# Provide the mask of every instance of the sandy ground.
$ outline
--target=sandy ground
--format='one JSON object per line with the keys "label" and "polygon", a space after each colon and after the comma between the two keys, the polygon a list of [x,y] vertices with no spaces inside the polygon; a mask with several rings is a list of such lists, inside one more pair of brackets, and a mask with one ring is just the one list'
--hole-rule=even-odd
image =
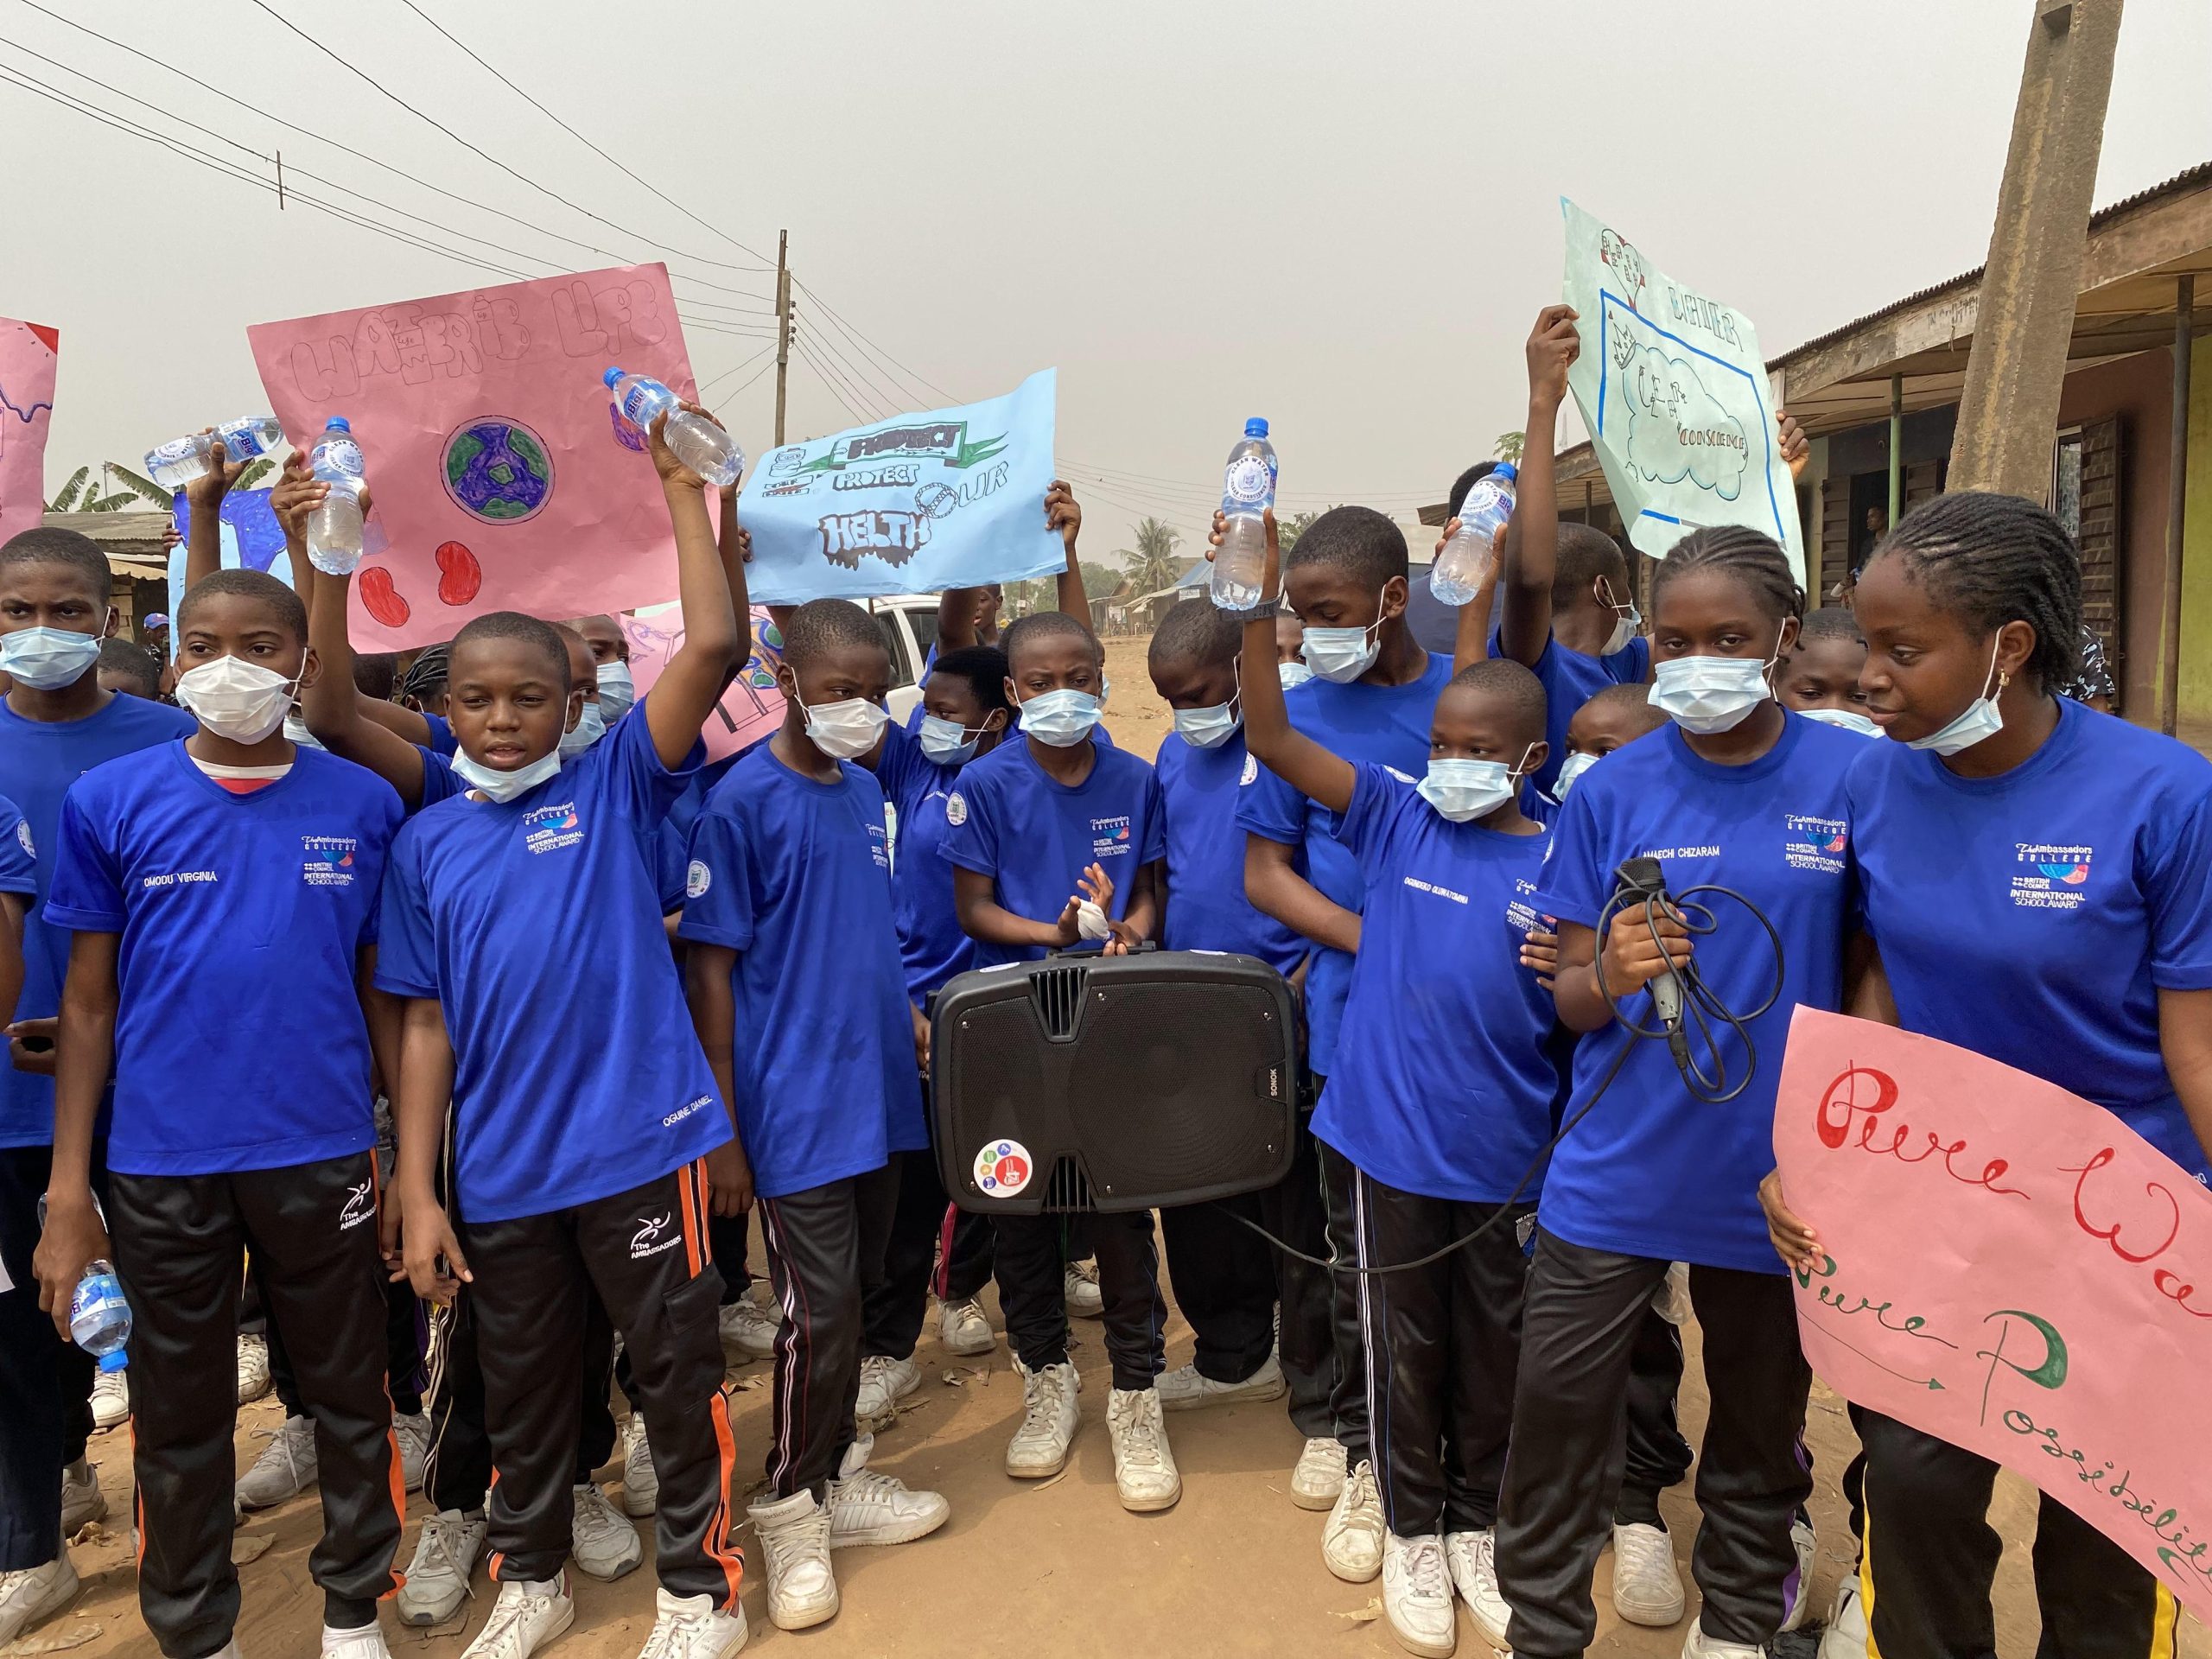
{"label": "sandy ground", "polygon": [[[1001,1470],[1005,1443],[1019,1414],[1020,1390],[1003,1344],[986,1359],[956,1359],[938,1349],[932,1317],[918,1354],[925,1380],[896,1426],[878,1437],[875,1466],[950,1498],[952,1522],[933,1538],[899,1548],[839,1552],[844,1610],[832,1624],[792,1637],[768,1626],[760,1576],[749,1572],[744,1598],[756,1649],[839,1656],[1147,1653],[1383,1656],[1398,1652],[1379,1618],[1379,1586],[1343,1585],[1319,1560],[1321,1517],[1290,1503],[1287,1478],[1301,1445],[1278,1402],[1217,1408],[1168,1419],[1185,1492],[1174,1510],[1137,1517],[1118,1509],[1103,1417],[1108,1380],[1096,1325],[1077,1322],[1084,1424],[1066,1472],[1044,1484],[1014,1483]],[[111,1512],[73,1550],[86,1587],[72,1612],[35,1632],[27,1649],[154,1659],[156,1650],[138,1617],[127,1535],[131,1468],[126,1433],[97,1435],[91,1451]],[[309,1495],[251,1518],[237,1535],[245,1596],[238,1643],[248,1659],[313,1653],[322,1609],[307,1568],[320,1511]],[[627,1659],[651,1628],[653,1588],[650,1529],[645,1567],[612,1585],[576,1579],[577,1624],[554,1649],[569,1659]],[[1821,1539],[1815,1606],[1824,1611],[1852,1556],[1837,1481],[1853,1444],[1840,1401],[1817,1385],[1808,1426],[1819,1483],[1813,1506]],[[2006,1475],[1992,1516],[2008,1541],[1998,1591],[1999,1653],[2028,1659],[2038,1632],[2024,1554],[2035,1515],[2032,1489]],[[1128,748],[1150,755],[1168,723],[1143,671],[1143,641],[1109,641],[1113,730]],[[742,1482],[758,1482],[768,1435],[768,1367],[756,1363],[733,1371],[731,1396]],[[1651,1631],[1618,1625],[1606,1601],[1610,1555],[1599,1567],[1599,1634],[1591,1652],[1625,1659],[1674,1659],[1688,1627]],[[488,1612],[492,1593],[480,1573],[474,1597],[454,1626],[429,1633],[402,1628],[386,1611],[385,1630],[396,1654],[455,1659]],[[236,1452],[243,1471],[281,1416],[270,1398],[241,1412]],[[1684,1431],[1697,1443],[1707,1410],[1692,1330],[1693,1360],[1681,1401]],[[1685,1576],[1695,1512],[1686,1485],[1666,1500]],[[2185,1659],[2212,1659],[2212,1639],[2186,1620],[2179,1650]],[[1168,1363],[1188,1360],[1189,1331],[1178,1316],[1169,1328]],[[1473,1659],[1489,1651],[1462,1613],[1459,1653]],[[425,1505],[411,1499],[404,1564]]]}

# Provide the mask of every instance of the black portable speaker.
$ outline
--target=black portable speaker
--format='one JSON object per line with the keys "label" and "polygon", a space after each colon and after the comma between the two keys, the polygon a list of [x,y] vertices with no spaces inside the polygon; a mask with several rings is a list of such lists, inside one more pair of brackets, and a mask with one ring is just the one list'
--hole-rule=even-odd
{"label": "black portable speaker", "polygon": [[1071,955],[958,976],[939,994],[933,1007],[931,1069],[936,1154],[945,1190],[964,1211],[1027,1214],[1050,1210],[1122,1211],[1191,1203],[1256,1190],[1282,1179],[1294,1160],[1297,1102],[1295,1008],[1287,986],[1271,967],[1249,956],[1149,951],[1127,956]]}

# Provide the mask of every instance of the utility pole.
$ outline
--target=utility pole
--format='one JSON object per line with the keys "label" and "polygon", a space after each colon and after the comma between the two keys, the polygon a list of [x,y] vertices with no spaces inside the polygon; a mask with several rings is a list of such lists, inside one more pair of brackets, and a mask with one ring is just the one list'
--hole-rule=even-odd
{"label": "utility pole", "polygon": [[787,257],[788,229],[779,231],[776,304],[778,334],[773,435],[775,444],[779,447],[785,442],[788,364],[791,330],[791,280]]}
{"label": "utility pole", "polygon": [[2050,457],[2078,296],[2085,244],[2123,0],[2035,0],[2034,11],[1961,397],[1946,488],[1993,491],[2043,500],[2050,485]]}

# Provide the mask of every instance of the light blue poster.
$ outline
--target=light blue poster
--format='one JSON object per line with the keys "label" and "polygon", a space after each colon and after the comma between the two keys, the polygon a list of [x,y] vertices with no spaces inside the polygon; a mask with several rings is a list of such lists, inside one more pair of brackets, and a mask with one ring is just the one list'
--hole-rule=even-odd
{"label": "light blue poster", "polygon": [[[273,512],[269,490],[232,490],[225,495],[220,512],[221,568],[243,568],[267,571],[289,585],[294,585],[283,531]],[[190,504],[181,490],[174,497],[173,515],[181,540],[169,552],[167,577],[168,590],[168,613],[174,619],[181,601],[191,519]]]}
{"label": "light blue poster", "polygon": [[816,598],[919,594],[1038,577],[1065,568],[1062,540],[1044,521],[1043,498],[1054,476],[1056,370],[1033,373],[1009,395],[972,404],[914,414],[772,450],[757,463],[742,490],[738,512],[752,538],[749,594],[759,604],[793,604]]}

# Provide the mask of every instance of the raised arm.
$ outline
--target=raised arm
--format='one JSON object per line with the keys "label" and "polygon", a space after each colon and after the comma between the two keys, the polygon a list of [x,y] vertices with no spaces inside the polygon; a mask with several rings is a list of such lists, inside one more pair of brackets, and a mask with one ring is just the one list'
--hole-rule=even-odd
{"label": "raised arm", "polygon": [[[228,461],[225,447],[218,441],[212,445],[208,471],[186,486],[184,493],[192,511],[184,577],[185,593],[221,568],[220,508],[225,498],[248,463]],[[295,563],[295,573],[303,566]]]}
{"label": "raised arm", "polygon": [[[1453,670],[1455,675],[1477,663],[1487,660],[1489,623],[1503,558],[1503,548],[1513,529],[1510,521],[1494,537],[1491,562],[1480,583],[1470,601],[1459,608],[1455,626]],[[1456,518],[1446,524],[1434,550],[1439,557],[1460,524]]]}
{"label": "raised arm", "polygon": [[1066,565],[1057,579],[1057,596],[1058,610],[1090,627],[1090,615],[1077,556],[1077,541],[1082,521],[1082,510],[1068,483],[1056,479],[1049,487],[1045,500],[1046,526],[1058,530],[1063,538]]}
{"label": "raised arm", "polygon": [[[1264,601],[1244,621],[1240,677],[1240,691],[1248,750],[1258,760],[1309,798],[1338,814],[1350,810],[1356,775],[1353,766],[1291,727],[1276,665],[1274,607]],[[1280,597],[1280,544],[1272,509],[1263,514],[1266,544],[1261,592],[1270,600]]]}
{"label": "raised arm", "polygon": [[1516,494],[1516,511],[1503,550],[1503,603],[1500,626],[1502,655],[1533,667],[1541,657],[1552,637],[1552,588],[1556,575],[1558,529],[1554,455],[1559,407],[1566,394],[1567,369],[1580,353],[1577,314],[1570,306],[1553,305],[1541,311],[1526,346],[1529,396]]}
{"label": "raised arm", "polygon": [[[721,550],[705,505],[705,482],[677,460],[664,441],[666,415],[655,419],[648,435],[652,459],[661,480],[677,543],[679,592],[685,639],[643,701],[644,714],[661,761],[671,769],[679,766],[698,740],[703,724],[728,682],[731,667],[743,648]],[[705,419],[715,418],[698,405],[687,404],[681,407]]]}

